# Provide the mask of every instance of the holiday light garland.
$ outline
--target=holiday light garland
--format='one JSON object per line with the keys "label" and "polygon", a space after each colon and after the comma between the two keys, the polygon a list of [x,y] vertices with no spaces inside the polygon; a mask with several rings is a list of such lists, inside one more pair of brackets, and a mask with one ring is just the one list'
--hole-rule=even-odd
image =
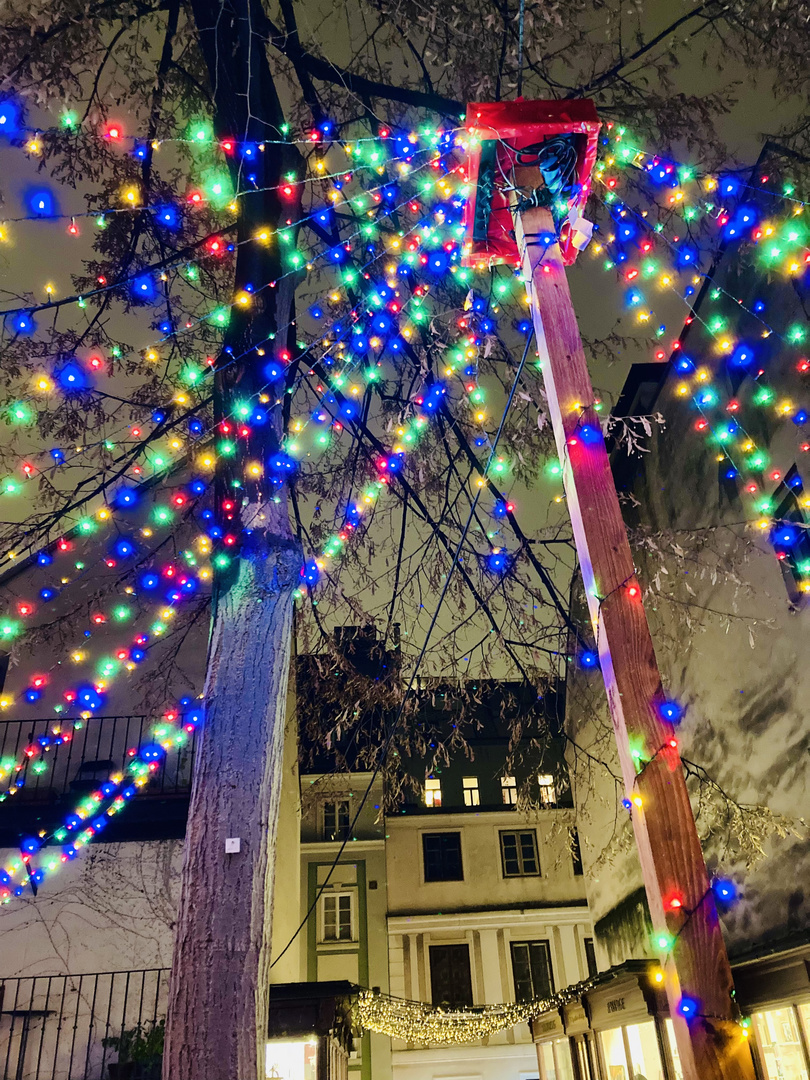
{"label": "holiday light garland", "polygon": [[[152,741],[127,751],[129,760],[123,770],[115,772],[93,792],[81,799],[60,825],[49,833],[42,831],[36,836],[25,838],[20,843],[20,857],[8,860],[0,869],[0,904],[22,895],[27,885],[35,891],[43,881],[72,859],[105,829],[110,820],[123,810],[139,791],[143,790],[156,775],[169,752],[185,745],[202,720],[202,710],[194,707],[190,699],[183,699],[178,709],[168,710],[150,734]],[[45,854],[53,844],[62,845],[59,854]]]}
{"label": "holiday light garland", "polygon": [[[380,462],[384,469],[398,462],[405,449],[405,444],[413,443],[420,431],[425,429],[426,417],[424,413],[416,416],[411,429],[400,429],[399,434],[403,442],[393,447],[393,457]],[[464,360],[470,360],[471,349],[467,348],[466,352],[462,349],[450,354],[451,362],[444,375],[458,375],[458,368]],[[343,533],[336,534],[325,547],[324,557],[328,558],[339,551],[346,538],[345,529]],[[385,475],[379,483],[373,484],[365,494],[363,501],[369,505],[376,497],[387,479]],[[317,577],[315,570],[323,569],[323,563],[318,565],[319,560],[315,559],[309,564],[310,569],[305,571],[305,577],[309,585],[313,584]],[[478,386],[470,386],[471,404],[476,405],[480,403],[483,393]],[[346,373],[340,372],[335,378],[332,385],[337,388],[341,385]],[[299,421],[293,424],[293,434],[298,434],[302,428]],[[402,268],[402,264],[390,268],[390,274],[395,274]],[[446,392],[445,387],[440,384],[435,387],[440,394]],[[209,456],[205,463],[209,468],[214,463]],[[462,344],[470,345],[476,340],[472,337]],[[249,403],[244,403],[242,407],[246,410],[251,409]],[[435,398],[427,404],[435,406]],[[354,514],[358,514],[358,507],[355,506]],[[289,445],[294,449],[295,443]],[[410,265],[414,264],[411,258]],[[479,414],[481,421],[483,416]],[[350,529],[353,523],[349,523]]]}
{"label": "holiday light garland", "polygon": [[[801,535],[794,523],[783,523],[775,516],[775,500],[764,491],[763,474],[775,485],[785,480],[781,470],[770,470],[767,450],[747,430],[743,419],[746,403],[741,390],[723,400],[722,392],[713,386],[712,362],[698,363],[681,348],[683,333],[673,344],[673,362],[680,376],[675,395],[690,402],[700,416],[695,425],[715,452],[726,481],[734,483],[737,477],[746,477],[743,488],[745,502],[758,530],[768,535],[779,559],[789,559],[796,573],[799,591],[810,592],[810,560],[794,559],[790,553]],[[613,257],[605,263],[605,269],[620,268],[623,280],[632,285],[627,302],[639,310],[639,320],[647,324],[654,318],[637,283],[658,274],[658,265],[649,257],[638,266],[627,261],[639,227],[651,237],[639,245],[647,256],[664,227],[650,224],[646,211],[642,213],[617,199],[615,177],[605,170],[623,161],[654,180],[668,194],[667,202],[686,224],[692,219],[683,189],[686,182],[700,179],[694,168],[677,165],[623,143],[625,129],[617,129],[609,155],[597,169],[597,180],[608,188],[609,209],[618,223],[615,234],[606,239]],[[778,332],[763,317],[765,303],[757,301],[751,310],[703,273],[695,274],[682,297],[674,284],[679,270],[689,269],[679,257],[678,236],[672,241],[662,236],[681,265],[661,276],[659,285],[681,297],[689,309],[683,330],[699,322],[713,343],[715,354],[740,376],[753,375],[747,408],[772,409],[775,420],[790,421],[796,426],[800,452],[810,451],[810,442],[797,432],[808,422],[808,408],[779,395],[768,383],[766,369],[757,366],[755,347],[729,333],[727,320],[721,315],[697,313],[689,302],[697,286],[709,287],[709,299],[730,298],[738,312],[759,325],[759,336],[766,339]],[[704,202],[704,209],[719,224],[723,244],[746,242],[756,246],[776,236],[794,247],[787,251],[786,274],[793,277],[808,270],[807,227],[796,222],[807,204],[794,197],[794,186],[787,184],[781,196],[792,204],[789,216],[780,224],[763,222],[756,203],[743,201],[745,191],[761,191],[733,176],[703,178],[706,186],[724,199],[723,206]],[[800,348],[806,341],[806,329],[796,322],[781,335],[786,348]],[[799,474],[786,478],[799,506],[810,509]],[[765,257],[769,273],[785,249],[772,246]],[[806,356],[796,355],[794,368],[800,376],[810,370]],[[690,268],[697,269],[698,251],[688,247]],[[593,254],[598,255],[606,245],[596,243]],[[657,350],[655,359],[664,360],[665,351]]]}
{"label": "holiday light garland", "polygon": [[[373,225],[364,226],[314,255],[293,245],[294,232],[303,224],[317,221],[319,214],[331,214],[342,200],[352,211],[362,210],[373,218],[376,211],[395,212],[406,208],[416,215],[420,209],[415,198],[394,201],[384,191],[395,186],[384,182],[379,185],[379,199],[352,205],[336,186],[331,193],[330,205],[319,207],[299,221],[278,230],[276,237],[286,250],[284,277],[315,267],[321,260],[336,267],[340,285],[340,298],[329,302],[342,306],[347,296],[370,279],[374,268],[386,260],[378,282],[373,282],[352,303],[348,311],[336,315],[332,325],[343,323],[342,327],[317,334],[309,346],[304,343],[298,360],[319,348],[322,352],[316,364],[329,369],[326,380],[311,370],[298,377],[297,384],[315,381],[318,403],[308,418],[295,419],[281,452],[293,458],[301,449],[296,445],[309,425],[322,425],[328,417],[333,430],[344,430],[341,409],[353,399],[358,400],[379,378],[383,356],[393,363],[409,350],[410,338],[433,317],[425,302],[431,293],[430,283],[412,288],[410,296],[402,297],[399,284],[417,272],[433,275],[436,281],[448,278],[470,288],[467,313],[457,321],[458,338],[445,352],[446,365],[439,378],[425,385],[413,399],[410,419],[396,431],[396,441],[377,463],[379,475],[349,509],[344,527],[327,540],[319,553],[312,556],[301,571],[304,582],[298,596],[313,588],[333,557],[344,549],[366,509],[371,506],[405,462],[407,452],[417,444],[452,385],[462,386],[470,411],[481,428],[480,445],[486,445],[484,393],[477,380],[477,361],[484,338],[495,330],[498,304],[515,284],[515,277],[493,276],[489,298],[476,295],[473,288],[476,271],[491,279],[484,267],[474,271],[461,268],[458,261],[461,235],[460,210],[466,191],[463,172],[444,163],[444,151],[452,151],[452,133],[434,132],[427,137],[431,159],[423,166],[443,170],[439,180],[419,189],[424,198],[432,189],[442,207],[434,224],[418,219],[408,230],[400,229],[390,234],[387,251],[372,251],[372,258],[357,268],[346,250],[347,241],[371,242],[377,239]],[[212,433],[204,427],[198,433],[205,436],[206,445],[198,461],[207,470],[214,468],[219,457],[234,454],[241,425],[249,429],[252,417],[274,403],[257,398],[236,404],[235,414],[221,420],[214,449],[207,443]],[[184,327],[187,332],[206,323],[220,329],[227,324],[230,309],[250,306],[255,300],[255,291],[277,286],[277,282],[257,283],[257,289],[234,297],[231,304],[219,307]],[[200,391],[213,372],[210,364],[193,366],[194,379],[187,378],[188,389],[174,391],[171,406],[186,405],[190,396]],[[211,555],[212,541],[224,543],[213,559],[213,565],[225,569],[230,561],[227,538],[213,536],[202,531],[200,539],[206,537],[206,556]],[[675,252],[675,260],[691,271],[698,265],[699,252],[688,245]],[[608,206],[621,211],[623,204],[617,203],[607,164],[597,170],[597,178],[605,184],[608,194]],[[488,565],[493,572],[502,572],[509,564],[509,557],[496,548]],[[277,381],[292,358],[282,354],[268,360],[267,364],[278,363],[278,373],[267,384]],[[11,407],[21,414],[12,418],[24,424],[31,418],[30,409],[23,401]],[[206,250],[204,258],[233,253],[236,245],[222,244],[215,249]],[[49,372],[41,374],[40,393],[51,393],[55,382]],[[496,478],[505,479],[510,464],[503,458],[492,467]],[[8,311],[7,317],[31,318],[32,305]],[[374,159],[374,140],[370,138],[371,158],[367,166],[382,174],[384,167]],[[627,253],[615,246],[612,267],[625,263]],[[222,151],[243,153],[249,146],[217,144]],[[119,507],[105,506],[96,513],[108,515],[119,512]],[[289,196],[297,198],[295,185],[304,182],[298,179],[289,183]],[[711,214],[714,206],[704,200],[700,204],[702,213]],[[327,173],[306,179],[335,179],[340,173]],[[270,232],[245,242],[270,242]],[[70,298],[63,303],[85,304],[89,293],[74,300]],[[161,460],[157,473],[166,474],[171,464]],[[362,379],[346,385],[357,369],[362,369]],[[700,276],[688,286],[684,299],[692,295]],[[686,212],[685,199],[675,199],[675,208]],[[650,177],[657,166],[655,160],[648,155],[652,167],[643,170]],[[638,769],[643,769],[645,762],[642,750],[638,752]],[[559,462],[550,462],[549,469],[559,475]],[[256,479],[248,462],[245,479]],[[403,325],[406,309],[412,312],[409,324]],[[238,536],[231,537],[230,546],[238,549]],[[679,173],[678,181],[682,186],[690,178]],[[756,243],[760,238],[752,233],[744,238]],[[461,181],[455,188],[451,182],[457,172]],[[167,333],[168,338],[176,337],[178,333],[173,327]],[[708,402],[696,400],[697,407],[706,409]],[[701,384],[700,369],[695,370],[695,381]],[[638,160],[639,151],[633,151],[630,163]],[[794,263],[797,256],[793,248],[788,257]],[[358,158],[348,143],[343,149]],[[151,209],[131,205],[123,210]],[[476,483],[484,484],[488,477],[480,475]],[[135,640],[138,645],[146,644],[141,635]],[[121,287],[105,283],[103,290]],[[511,1009],[519,1006],[497,1006],[493,1009]],[[107,131],[103,138],[120,138]],[[172,610],[173,598],[163,609]],[[220,244],[218,237],[204,242]],[[237,200],[241,192],[226,196]],[[631,809],[635,795],[627,799]],[[657,226],[644,226],[657,233]],[[359,199],[368,200],[368,191]],[[705,393],[696,385],[695,393]],[[26,480],[36,475],[32,469]],[[352,415],[343,417],[351,424]],[[638,273],[652,274],[645,268]],[[151,444],[143,454],[152,452]],[[218,198],[226,193],[213,192]],[[788,267],[789,274],[799,272]]]}
{"label": "holiday light garland", "polygon": [[[372,485],[371,489],[366,494],[364,502],[369,502],[380,489],[381,491],[381,486],[379,485]],[[339,537],[332,540],[332,545],[327,545],[326,552],[327,557],[334,552],[336,542],[340,539]],[[404,431],[399,432],[404,436],[406,442],[412,442],[414,437],[414,433],[407,433]],[[417,433],[420,428],[424,426],[424,417],[420,418],[417,418],[415,429]],[[472,387],[469,387],[470,391],[473,391],[479,403],[482,397],[482,393],[480,390],[474,391]],[[335,385],[340,385],[343,377],[343,372],[335,378]],[[416,302],[420,303],[419,297],[423,290],[417,287],[416,294]],[[401,246],[399,240],[394,240],[393,244],[397,247]],[[309,581],[311,584],[312,571],[310,570],[307,575]],[[440,187],[444,187],[444,181],[439,181]],[[404,235],[400,229],[399,237]],[[246,405],[242,408],[249,409],[249,405]],[[422,258],[422,262],[426,261],[424,255]],[[457,267],[453,266],[451,269],[455,271]],[[406,337],[408,333],[407,328],[405,331]],[[389,269],[389,273],[393,273],[393,270]],[[411,246],[411,252],[415,249]],[[401,450],[401,448],[395,448],[395,450]],[[355,508],[355,513],[357,513],[357,508]],[[380,298],[375,296],[376,300]],[[106,510],[102,512],[106,514]],[[140,645],[142,642],[138,642]],[[434,160],[433,164],[435,164]],[[392,286],[393,282],[391,282]]]}
{"label": "holiday light garland", "polygon": [[509,1003],[459,1009],[403,999],[365,989],[359,993],[353,1007],[353,1014],[360,1028],[417,1045],[467,1045],[478,1042],[497,1032],[511,1028],[577,1000],[596,985],[597,980],[592,978],[571,986],[547,998],[527,1002]]}

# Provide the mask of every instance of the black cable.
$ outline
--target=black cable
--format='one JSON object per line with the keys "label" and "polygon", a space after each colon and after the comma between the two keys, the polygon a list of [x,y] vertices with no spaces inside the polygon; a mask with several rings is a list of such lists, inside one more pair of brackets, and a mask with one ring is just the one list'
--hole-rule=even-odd
{"label": "black cable", "polygon": [[[483,487],[478,487],[471,505],[469,514],[458,543],[438,601],[425,636],[424,641],[401,702],[383,744],[380,758],[377,763],[361,800],[339,849],[332,861],[325,879],[318,889],[303,919],[282,951],[269,965],[272,970],[293,944],[313,913],[322,894],[329,884],[353,833],[355,827],[370,795],[372,788],[384,764],[403,714],[408,697],[412,690],[420,667],[426,653],[430,639],[449,588],[451,580],[472,522]],[[484,472],[486,476],[493,459],[526,362],[533,337],[533,330],[529,335],[491,448]]]}

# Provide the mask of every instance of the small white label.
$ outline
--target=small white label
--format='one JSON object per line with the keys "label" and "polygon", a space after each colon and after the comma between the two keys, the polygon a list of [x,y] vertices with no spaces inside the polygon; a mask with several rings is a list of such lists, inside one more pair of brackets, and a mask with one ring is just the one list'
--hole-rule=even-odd
{"label": "small white label", "polygon": [[225,838],[225,853],[231,854],[240,852],[241,846],[241,839],[237,837]]}

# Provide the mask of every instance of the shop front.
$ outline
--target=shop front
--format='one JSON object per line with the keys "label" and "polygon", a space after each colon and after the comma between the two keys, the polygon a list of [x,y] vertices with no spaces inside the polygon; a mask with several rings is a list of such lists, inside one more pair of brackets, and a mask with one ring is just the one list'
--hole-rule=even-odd
{"label": "shop front", "polygon": [[602,974],[594,986],[575,1001],[552,1013],[544,1014],[533,1021],[531,1027],[538,1054],[541,1080],[681,1080],[665,995],[651,982],[649,963],[632,961]]}
{"label": "shop front", "polygon": [[761,1080],[810,1080],[810,944],[806,941],[791,948],[774,949],[767,954],[736,959],[732,966],[738,998],[744,1011],[751,1019],[751,1041],[757,1070]]}
{"label": "shop front", "polygon": [[265,1075],[270,1080],[348,1080],[348,1056],[352,1047],[351,1024],[351,1004],[354,988],[347,982],[332,982],[273,985],[270,989],[268,1039],[266,1045]]}
{"label": "shop front", "polygon": [[[666,996],[651,976],[656,967],[645,961],[630,961],[600,974],[594,984],[578,998],[562,1008],[538,1016],[530,1024],[537,1051],[541,1080],[683,1080]],[[737,998],[745,1021],[758,1080],[810,1080],[810,940],[749,954],[732,962]]]}

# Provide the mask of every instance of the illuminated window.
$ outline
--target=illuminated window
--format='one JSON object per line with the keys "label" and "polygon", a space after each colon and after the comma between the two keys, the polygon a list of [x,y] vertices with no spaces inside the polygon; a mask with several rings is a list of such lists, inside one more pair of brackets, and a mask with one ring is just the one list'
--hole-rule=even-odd
{"label": "illuminated window", "polygon": [[545,1080],[574,1080],[572,1060],[572,1048],[569,1039],[563,1038],[544,1043],[538,1045],[538,1056],[542,1062]]}
{"label": "illuminated window", "polygon": [[642,1076],[647,1080],[665,1080],[655,1022],[651,1020],[640,1024],[618,1028],[603,1032],[599,1036],[609,1076],[637,1077]]}
{"label": "illuminated window", "polygon": [[353,940],[353,927],[352,894],[347,892],[340,893],[328,893],[323,896],[322,903],[322,934],[321,938],[322,942],[345,941]]}
{"label": "illuminated window", "polygon": [[517,802],[517,793],[516,778],[513,776],[501,776],[501,782],[502,800],[504,805],[515,805]]}
{"label": "illuminated window", "polygon": [[293,1041],[271,1040],[266,1045],[266,1062],[265,1071],[267,1077],[279,1078],[279,1080],[317,1080],[318,1042],[314,1039]]}
{"label": "illuminated window", "polygon": [[535,876],[540,874],[535,831],[531,830],[500,832],[500,838],[503,870],[504,876],[514,877],[519,876]]}
{"label": "illuminated window", "polygon": [[553,774],[538,774],[538,780],[541,806],[556,806],[556,793]]}
{"label": "illuminated window", "polygon": [[426,807],[441,807],[442,803],[441,786],[440,779],[431,777],[426,780],[424,793],[425,803]]}
{"label": "illuminated window", "polygon": [[463,788],[464,802],[465,806],[476,806],[480,805],[480,797],[477,777],[463,777]]}
{"label": "illuminated window", "polygon": [[793,1006],[787,1006],[782,1008],[756,1013],[752,1016],[765,1069],[768,1080],[785,1080],[793,1077],[802,1078],[807,1076],[807,1065],[799,1029],[799,1021]]}

